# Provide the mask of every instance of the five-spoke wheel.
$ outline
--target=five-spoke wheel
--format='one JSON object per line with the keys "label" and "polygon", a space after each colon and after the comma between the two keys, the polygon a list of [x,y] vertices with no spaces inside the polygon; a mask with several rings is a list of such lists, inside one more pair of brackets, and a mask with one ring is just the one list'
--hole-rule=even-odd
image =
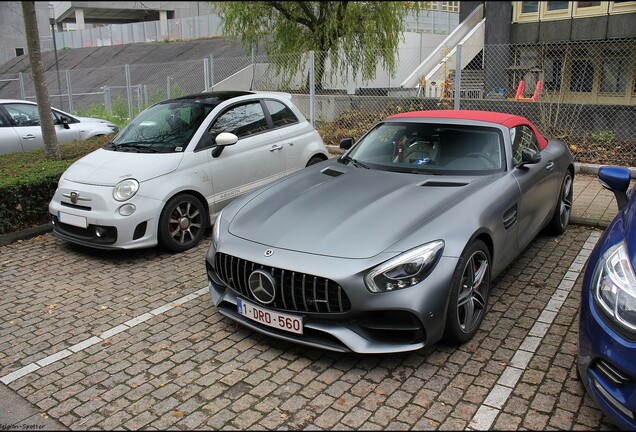
{"label": "five-spoke wheel", "polygon": [[564,233],[569,223],[572,209],[573,195],[573,178],[571,172],[567,170],[562,182],[557,204],[551,220],[546,228],[551,234],[558,235]]}
{"label": "five-spoke wheel", "polygon": [[491,283],[491,267],[489,250],[482,241],[476,240],[466,249],[460,258],[451,282],[451,289],[444,336],[447,341],[460,344],[469,341],[476,333],[486,313]]}

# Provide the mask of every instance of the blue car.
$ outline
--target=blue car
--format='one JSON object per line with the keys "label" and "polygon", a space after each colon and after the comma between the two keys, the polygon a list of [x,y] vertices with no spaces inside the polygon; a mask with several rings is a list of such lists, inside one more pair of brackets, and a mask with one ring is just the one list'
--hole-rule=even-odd
{"label": "blue car", "polygon": [[598,175],[601,185],[615,193],[619,208],[618,213],[603,234],[589,258],[582,285],[578,348],[578,372],[587,391],[606,415],[621,429],[636,430],[636,275],[633,270],[636,266],[636,194],[628,192],[631,176],[628,168],[612,166],[600,167]]}

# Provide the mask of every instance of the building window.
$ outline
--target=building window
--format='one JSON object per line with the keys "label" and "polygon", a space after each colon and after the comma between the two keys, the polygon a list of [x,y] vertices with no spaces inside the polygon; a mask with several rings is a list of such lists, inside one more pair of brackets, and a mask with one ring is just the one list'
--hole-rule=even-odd
{"label": "building window", "polygon": [[17,57],[21,56],[25,54],[25,49],[23,48],[15,48],[15,56]]}
{"label": "building window", "polygon": [[525,2],[521,2],[521,13],[524,14],[533,13],[537,13],[538,11],[538,1],[523,1]]}
{"label": "building window", "polygon": [[594,67],[593,54],[592,50],[584,49],[574,49],[572,63],[570,73],[570,91],[574,92],[591,93],[593,89],[594,75],[595,68]]}
{"label": "building window", "polygon": [[627,63],[626,56],[617,57],[612,58],[608,58],[603,61],[601,73],[601,80],[600,93],[619,93],[623,95],[626,89],[627,81]]}
{"label": "building window", "polygon": [[513,2],[513,22],[527,22],[538,21],[539,17],[539,2],[535,1],[531,1],[527,2]]}
{"label": "building window", "polygon": [[596,1],[580,1],[574,2],[573,9],[573,17],[582,17],[607,14],[609,5],[608,2]]}
{"label": "building window", "polygon": [[426,2],[425,5],[425,9],[430,10],[439,10],[439,2],[434,1],[432,2]]}
{"label": "building window", "polygon": [[73,31],[77,30],[77,24],[74,22],[62,22],[62,31],[64,32],[69,31]]}
{"label": "building window", "polygon": [[569,2],[563,1],[549,1],[544,3],[546,3],[546,10],[549,11],[560,11],[567,10],[569,6]]}
{"label": "building window", "polygon": [[459,12],[460,5],[460,1],[455,1],[453,2],[442,2],[442,11],[451,12]]}
{"label": "building window", "polygon": [[561,49],[559,50],[550,50],[546,52],[544,60],[544,79],[543,83],[546,90],[555,91],[561,91],[562,72],[564,64],[565,52]]}
{"label": "building window", "polygon": [[636,1],[611,1],[609,7],[610,13],[631,13],[636,12]]}
{"label": "building window", "polygon": [[552,19],[560,19],[569,18],[571,15],[571,7],[573,2],[552,2],[548,1],[546,2],[540,2],[541,12],[540,10],[541,19],[549,20]]}

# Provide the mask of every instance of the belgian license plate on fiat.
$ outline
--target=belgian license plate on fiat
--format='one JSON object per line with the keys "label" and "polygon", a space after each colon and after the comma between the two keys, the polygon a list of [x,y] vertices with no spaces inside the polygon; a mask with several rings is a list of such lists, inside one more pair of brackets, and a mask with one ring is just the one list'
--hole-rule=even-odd
{"label": "belgian license plate on fiat", "polygon": [[270,327],[289,332],[299,334],[303,334],[303,327],[302,318],[295,316],[266,309],[237,297],[238,314],[244,316],[249,319]]}

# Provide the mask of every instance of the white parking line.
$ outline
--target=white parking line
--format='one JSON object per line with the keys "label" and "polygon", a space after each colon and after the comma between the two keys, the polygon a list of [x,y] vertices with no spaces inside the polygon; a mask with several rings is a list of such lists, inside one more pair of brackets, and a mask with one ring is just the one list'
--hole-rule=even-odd
{"label": "white parking line", "polygon": [[117,334],[132,328],[137,325],[165,312],[197,298],[209,292],[208,288],[206,287],[192,293],[165,305],[143,314],[124,323],[103,332],[98,336],[94,336],[65,349],[21,368],[0,378],[0,382],[6,385],[40,368],[56,362],[96,344],[100,343]]}
{"label": "white parking line", "polygon": [[503,373],[469,424],[468,429],[473,430],[489,430],[504,406],[517,383],[539,346],[542,340],[574,285],[576,280],[584,268],[584,265],[601,235],[601,232],[594,231],[589,236],[576,258],[564,276],[560,284],[543,311],[511,360],[511,365],[507,366]]}

